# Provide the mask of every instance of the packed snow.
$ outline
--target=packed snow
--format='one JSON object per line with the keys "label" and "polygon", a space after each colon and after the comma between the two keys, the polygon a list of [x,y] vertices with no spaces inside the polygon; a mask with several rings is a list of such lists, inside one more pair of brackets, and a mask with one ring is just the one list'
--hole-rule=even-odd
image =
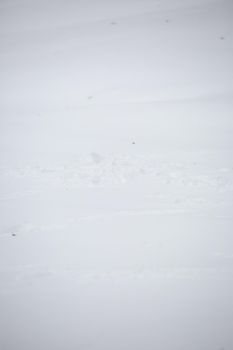
{"label": "packed snow", "polygon": [[0,308],[0,350],[233,350],[233,78],[233,1],[226,0],[0,0]]}

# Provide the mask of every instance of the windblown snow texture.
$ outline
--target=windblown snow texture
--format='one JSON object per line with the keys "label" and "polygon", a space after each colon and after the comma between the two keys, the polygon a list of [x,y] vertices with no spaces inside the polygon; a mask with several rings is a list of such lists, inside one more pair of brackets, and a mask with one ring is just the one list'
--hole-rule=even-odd
{"label": "windblown snow texture", "polygon": [[0,350],[233,350],[233,140],[233,74],[233,5],[231,0],[0,0],[0,290]]}

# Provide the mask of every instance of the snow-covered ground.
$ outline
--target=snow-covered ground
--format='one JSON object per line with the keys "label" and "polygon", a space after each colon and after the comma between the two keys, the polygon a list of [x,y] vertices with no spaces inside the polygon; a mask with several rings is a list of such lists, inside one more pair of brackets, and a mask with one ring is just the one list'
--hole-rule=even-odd
{"label": "snow-covered ground", "polygon": [[0,350],[233,350],[233,86],[233,1],[226,0],[0,0],[0,274]]}

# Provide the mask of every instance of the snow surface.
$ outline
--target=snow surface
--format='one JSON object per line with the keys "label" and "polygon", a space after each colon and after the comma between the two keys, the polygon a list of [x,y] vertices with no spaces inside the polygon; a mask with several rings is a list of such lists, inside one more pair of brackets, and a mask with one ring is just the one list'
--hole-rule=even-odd
{"label": "snow surface", "polygon": [[233,1],[227,0],[0,0],[0,158],[0,350],[233,350],[233,136],[233,103]]}

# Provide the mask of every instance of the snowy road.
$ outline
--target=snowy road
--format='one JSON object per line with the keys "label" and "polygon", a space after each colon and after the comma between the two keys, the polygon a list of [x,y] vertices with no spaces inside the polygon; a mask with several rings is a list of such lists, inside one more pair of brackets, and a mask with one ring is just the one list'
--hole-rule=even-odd
{"label": "snowy road", "polygon": [[233,117],[233,4],[231,0],[80,0],[6,0],[0,0],[0,306],[0,350],[233,350]]}

